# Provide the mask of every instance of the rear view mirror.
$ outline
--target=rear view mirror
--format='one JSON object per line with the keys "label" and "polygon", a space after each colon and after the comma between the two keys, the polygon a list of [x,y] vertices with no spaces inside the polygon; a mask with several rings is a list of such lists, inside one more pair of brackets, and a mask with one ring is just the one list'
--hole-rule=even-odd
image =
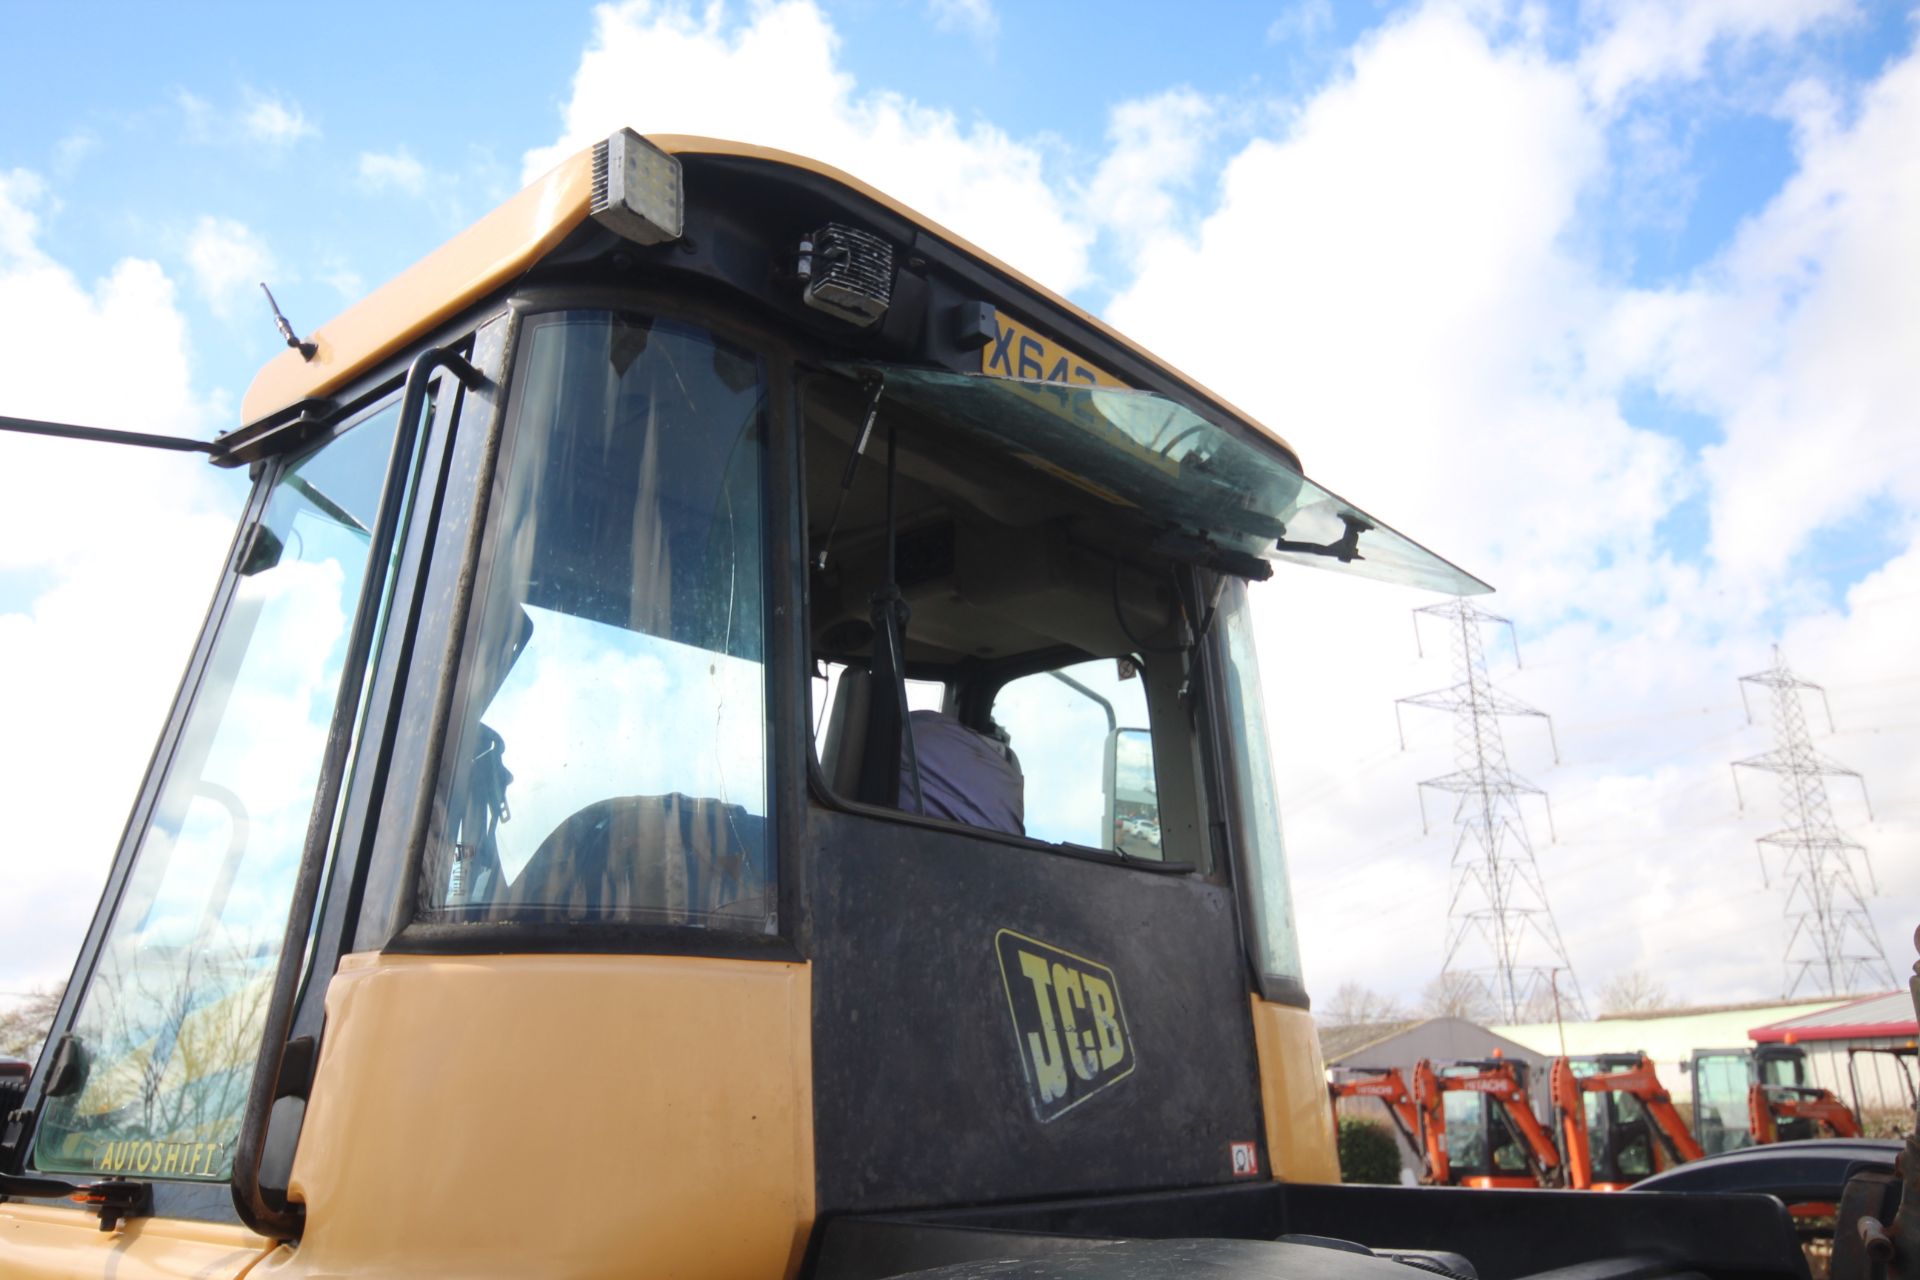
{"label": "rear view mirror", "polygon": [[1108,736],[1105,766],[1106,809],[1112,850],[1127,856],[1158,860],[1163,858],[1151,735],[1146,728],[1115,728]]}

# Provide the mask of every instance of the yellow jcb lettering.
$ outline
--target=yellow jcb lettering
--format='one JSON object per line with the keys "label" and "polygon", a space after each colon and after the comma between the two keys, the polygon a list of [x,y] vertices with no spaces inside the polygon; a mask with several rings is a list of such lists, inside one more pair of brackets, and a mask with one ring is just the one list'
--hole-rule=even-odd
{"label": "yellow jcb lettering", "polygon": [[166,1152],[163,1166],[161,1171],[165,1173],[175,1173],[179,1168],[180,1164],[181,1148],[180,1144],[170,1144],[166,1145]]}
{"label": "yellow jcb lettering", "polygon": [[1098,1072],[1097,1059],[1091,1049],[1092,1032],[1081,1030],[1075,1015],[1075,1006],[1084,1011],[1087,1007],[1087,1000],[1081,984],[1082,975],[1057,962],[1052,966],[1052,977],[1063,1028],[1067,1059],[1074,1072],[1081,1080],[1090,1082]]}
{"label": "yellow jcb lettering", "polygon": [[1019,954],[1022,973],[1032,984],[1044,1035],[1028,1032],[1027,1039],[1042,1103],[1048,1103],[1065,1096],[1067,1088],[1067,1075],[1055,1016],[1048,964],[1042,957],[1021,950]]}
{"label": "yellow jcb lettering", "polygon": [[1094,1030],[1098,1043],[1099,1066],[1103,1070],[1112,1069],[1124,1055],[1124,1047],[1111,986],[1105,981],[1088,973],[1082,980],[1090,1007]]}

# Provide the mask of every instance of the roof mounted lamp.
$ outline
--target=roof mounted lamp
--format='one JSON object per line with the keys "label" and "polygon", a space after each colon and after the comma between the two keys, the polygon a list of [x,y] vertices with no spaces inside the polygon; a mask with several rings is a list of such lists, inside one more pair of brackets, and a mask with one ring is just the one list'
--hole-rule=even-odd
{"label": "roof mounted lamp", "polygon": [[594,146],[590,217],[623,238],[642,245],[654,245],[680,239],[684,229],[684,190],[680,161],[660,149],[631,129],[622,129]]}
{"label": "roof mounted lamp", "polygon": [[803,286],[804,303],[862,328],[872,327],[884,316],[889,305],[893,280],[894,249],[891,243],[872,233],[832,221],[799,242],[796,276]]}

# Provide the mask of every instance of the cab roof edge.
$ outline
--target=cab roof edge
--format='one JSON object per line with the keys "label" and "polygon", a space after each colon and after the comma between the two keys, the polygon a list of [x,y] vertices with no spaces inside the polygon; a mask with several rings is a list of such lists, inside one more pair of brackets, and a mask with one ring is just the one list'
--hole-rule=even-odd
{"label": "cab roof edge", "polygon": [[[605,140],[575,153],[501,205],[307,336],[317,350],[311,361],[287,350],[263,366],[243,398],[241,424],[254,424],[301,401],[327,395],[378,361],[417,339],[544,258],[587,219],[594,206],[595,158]],[[895,214],[1033,297],[1039,308],[1052,308],[1097,333],[1193,395],[1298,458],[1298,452],[1280,434],[1082,308],[929,217],[835,166],[771,147],[692,135],[643,135],[651,145],[671,156],[706,156],[760,161],[824,178]]]}

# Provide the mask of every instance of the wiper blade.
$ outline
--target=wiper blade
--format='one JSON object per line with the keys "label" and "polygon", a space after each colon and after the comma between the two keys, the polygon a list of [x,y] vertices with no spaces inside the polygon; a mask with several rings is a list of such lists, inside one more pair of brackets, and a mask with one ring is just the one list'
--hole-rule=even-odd
{"label": "wiper blade", "polygon": [[364,535],[370,535],[370,529],[354,516],[297,473],[287,475],[286,483],[326,515],[338,522],[351,528]]}

